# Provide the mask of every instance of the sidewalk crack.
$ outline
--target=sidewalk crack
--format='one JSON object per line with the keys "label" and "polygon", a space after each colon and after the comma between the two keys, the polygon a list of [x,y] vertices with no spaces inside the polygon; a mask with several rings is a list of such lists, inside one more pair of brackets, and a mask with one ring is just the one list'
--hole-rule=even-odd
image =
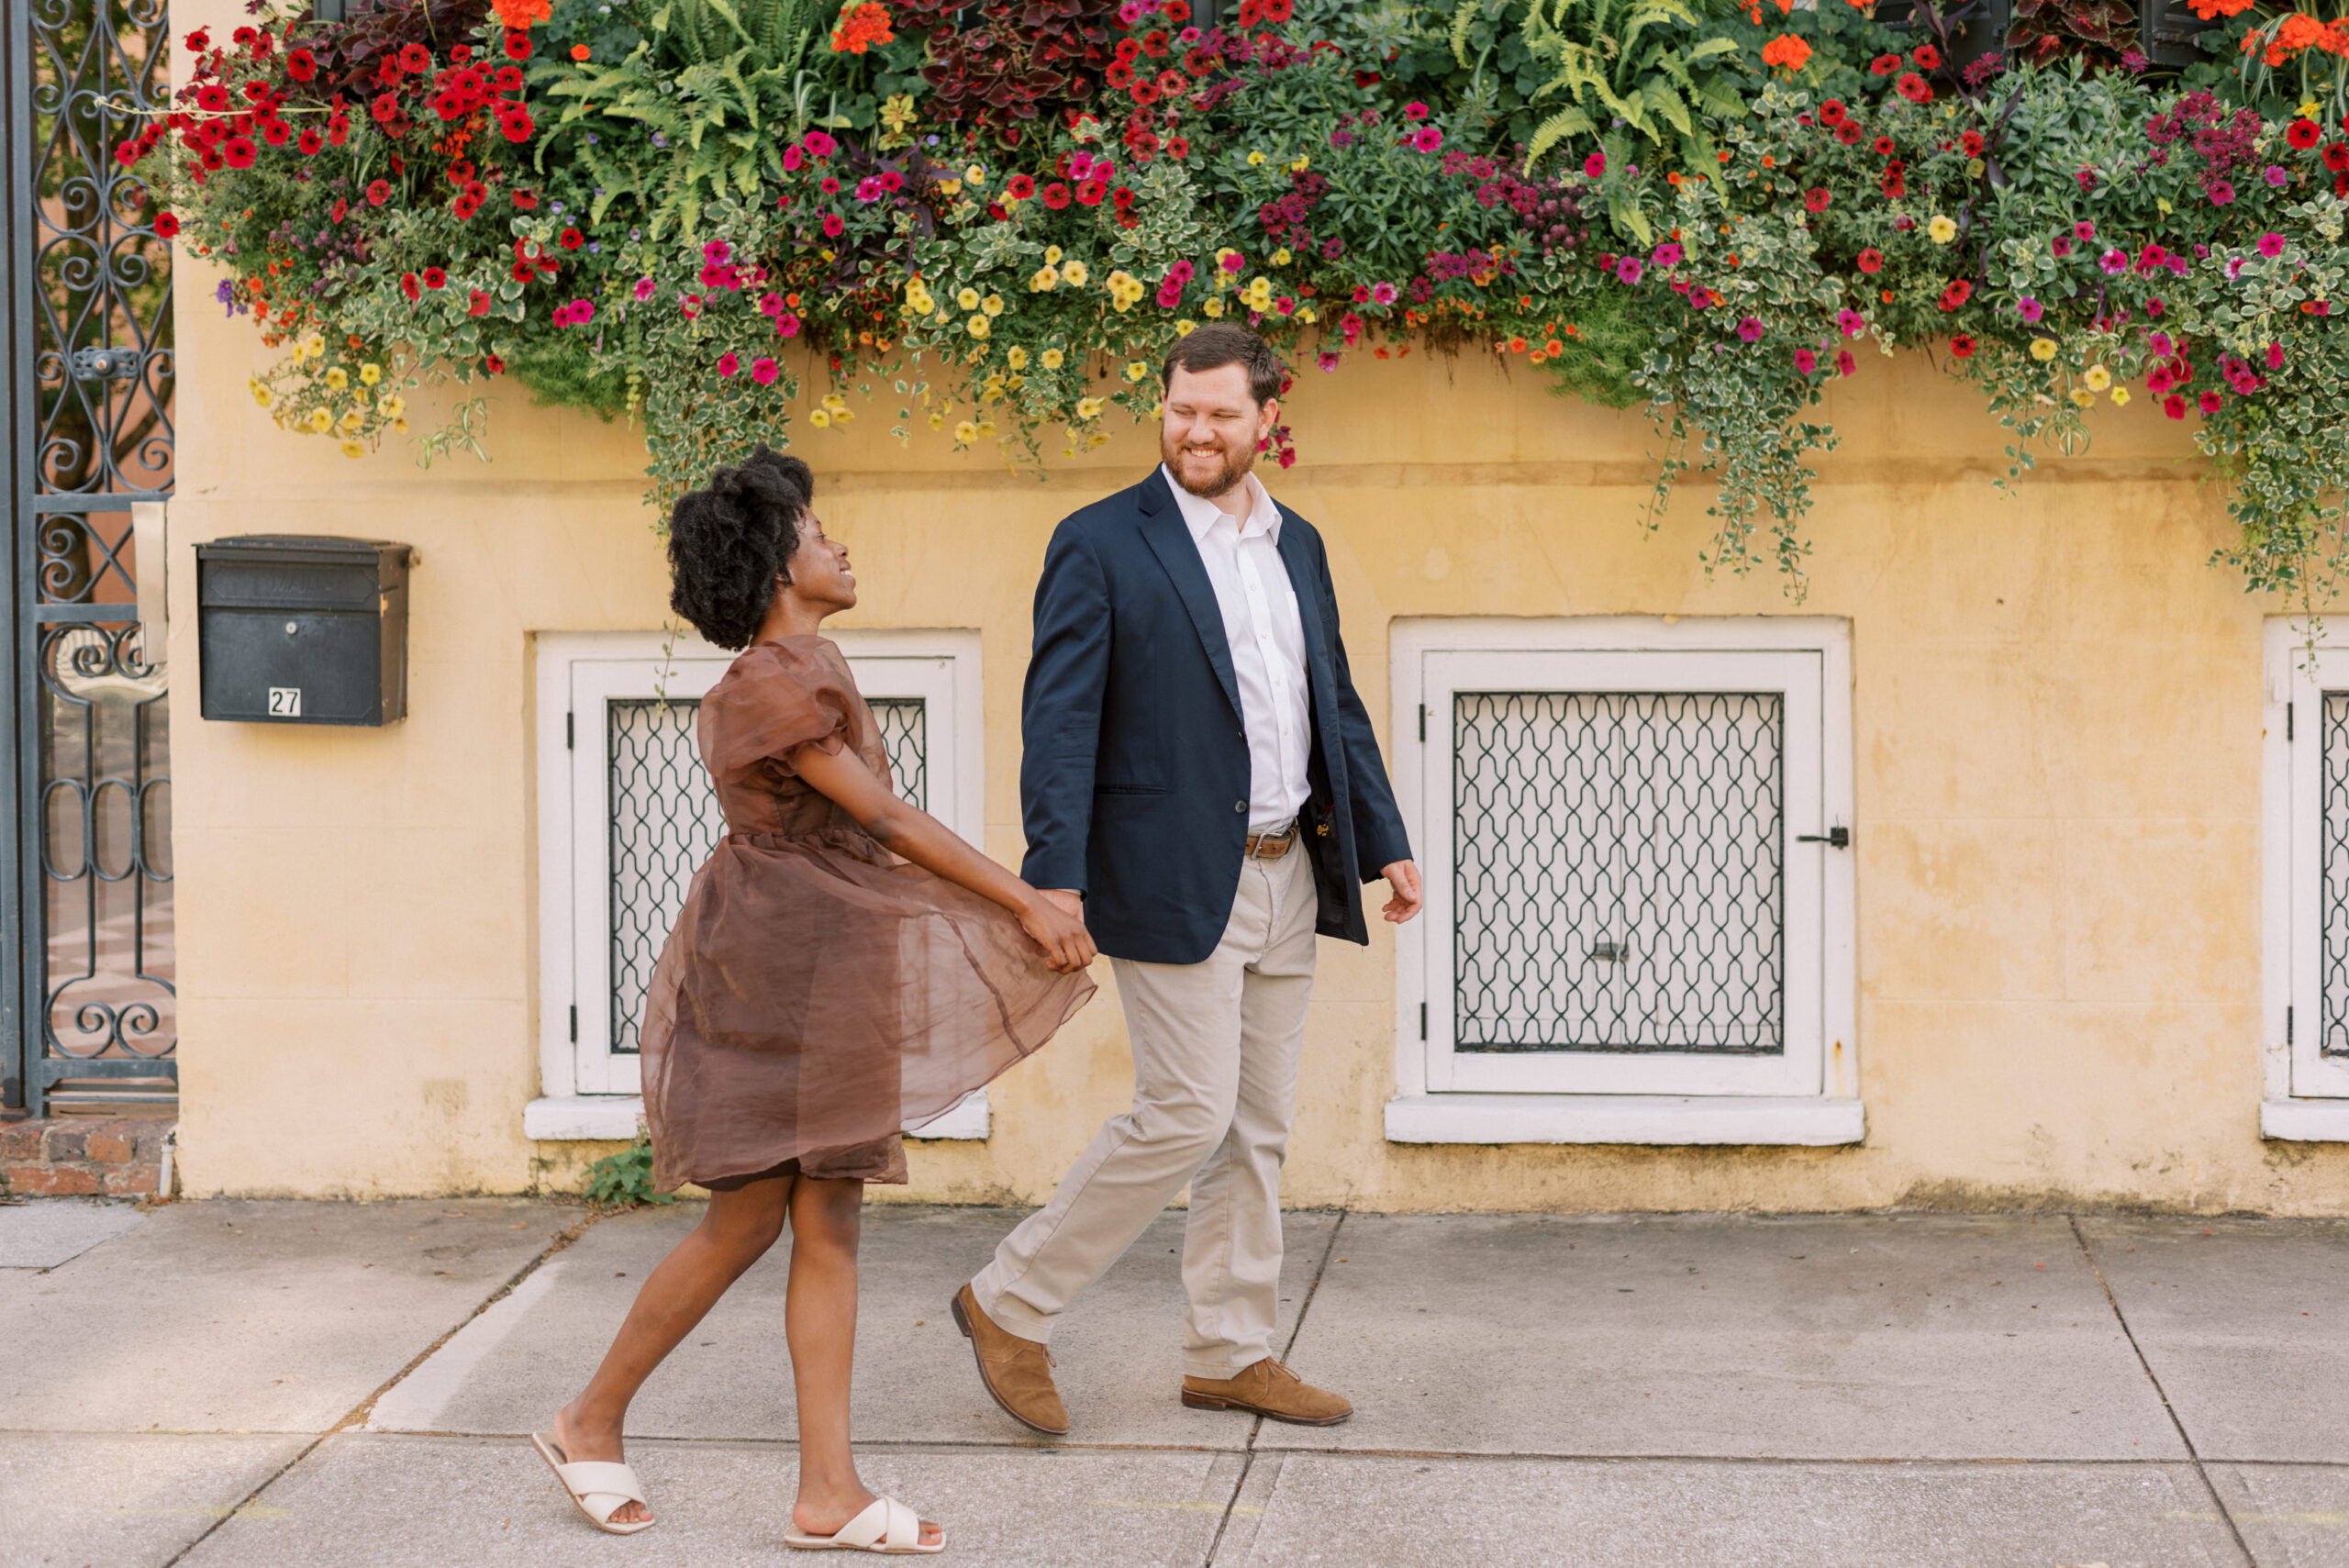
{"label": "sidewalk crack", "polygon": [[2239,1526],[2209,1473],[2208,1469],[2180,1416],[2141,1345],[2099,1262],[2076,1214],[2065,1216],[2080,1250],[2104,1294],[2114,1317],[2162,1403],[2188,1454],[2192,1466],[2246,1564],[2257,1563]]}
{"label": "sidewalk crack", "polygon": [[376,1403],[494,1304],[507,1296],[551,1258],[573,1243],[607,1211],[591,1208],[583,1218],[551,1239],[550,1243],[477,1304],[465,1318],[443,1332],[332,1426],[316,1435],[296,1453],[257,1485],[233,1507],[212,1522],[163,1563],[163,1568],[176,1568],[209,1537],[258,1501],[263,1493],[315,1452],[330,1437],[364,1424]]}

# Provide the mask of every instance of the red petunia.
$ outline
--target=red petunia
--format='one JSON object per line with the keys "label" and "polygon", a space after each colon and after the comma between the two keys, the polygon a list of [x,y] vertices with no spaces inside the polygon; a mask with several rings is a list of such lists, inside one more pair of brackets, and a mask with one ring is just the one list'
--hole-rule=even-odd
{"label": "red petunia", "polygon": [[1905,195],[1905,165],[1896,161],[1887,166],[1880,179],[1880,188],[1883,195],[1888,198],[1898,199]]}
{"label": "red petunia", "polygon": [[417,274],[412,272],[403,273],[400,283],[401,291],[412,303],[420,298],[421,285]]}
{"label": "red petunia", "polygon": [[510,60],[518,61],[529,59],[532,53],[532,42],[527,30],[508,30],[504,37],[504,51]]}
{"label": "red petunia", "polygon": [[506,367],[503,358],[492,353],[484,358],[484,369],[491,374],[502,373]]}
{"label": "red petunia", "polygon": [[1877,57],[1872,61],[1869,68],[1872,74],[1879,77],[1890,75],[1900,69],[1901,62],[1898,54],[1885,54]]}
{"label": "red petunia", "polygon": [[1972,357],[1976,351],[1976,345],[1974,337],[1963,334],[1952,336],[1950,342],[1950,349],[1953,355],[1961,359]]}
{"label": "red petunia", "polygon": [[421,273],[421,280],[426,289],[440,290],[446,285],[447,279],[445,271],[439,266],[426,267]]}
{"label": "red petunia", "polygon": [[1861,250],[1855,259],[1855,264],[1861,272],[1872,275],[1879,272],[1883,264],[1883,256],[1876,248],[1870,247]]}
{"label": "red petunia", "polygon": [[1078,183],[1075,193],[1076,199],[1079,203],[1089,206],[1099,205],[1108,192],[1106,183],[1097,179],[1089,179]]}
{"label": "red petunia", "polygon": [[1044,186],[1041,193],[1041,198],[1046,207],[1058,211],[1067,206],[1072,199],[1069,188],[1064,183],[1053,182]]}
{"label": "red petunia", "polygon": [[492,307],[493,302],[492,296],[488,293],[479,290],[472,290],[470,294],[468,315],[472,317],[486,316]]}
{"label": "red petunia", "polygon": [[1920,76],[1913,72],[1902,74],[1897,84],[1897,90],[1901,96],[1914,103],[1922,104],[1931,102],[1933,96],[1932,89]]}
{"label": "red petunia", "polygon": [[2321,130],[2317,123],[2306,118],[2297,118],[2288,127],[2286,134],[2288,144],[2295,149],[2303,150],[2315,147],[2321,139]]}
{"label": "red petunia", "polygon": [[1961,139],[1961,148],[1967,158],[1977,158],[1983,155],[1985,144],[1982,135],[1978,132],[1970,130],[1964,133]]}
{"label": "red petunia", "polygon": [[242,137],[233,137],[222,145],[221,151],[224,161],[228,167],[235,169],[250,168],[257,156],[257,150],[249,139]]}
{"label": "red petunia", "polygon": [[1006,183],[1005,195],[1011,200],[1027,200],[1034,195],[1036,186],[1032,177],[1024,173],[1013,174]]}
{"label": "red petunia", "polygon": [[539,199],[533,192],[518,188],[511,193],[512,205],[518,210],[529,211],[537,208]]}
{"label": "red petunia", "polygon": [[1910,59],[1920,71],[1931,71],[1938,69],[1943,61],[1936,48],[1930,44],[1919,45],[1911,53]]}
{"label": "red petunia", "polygon": [[1856,145],[1865,134],[1863,128],[1856,120],[1846,119],[1836,126],[1834,133],[1836,141],[1843,145]]}
{"label": "red petunia", "polygon": [[1190,145],[1186,138],[1182,136],[1170,136],[1163,141],[1163,149],[1168,155],[1176,159],[1186,159],[1190,153]]}
{"label": "red petunia", "polygon": [[1879,135],[1873,143],[1873,149],[1878,155],[1889,157],[1896,151],[1896,145],[1892,138],[1888,136]]}
{"label": "red petunia", "polygon": [[2349,143],[2336,141],[2323,149],[2322,161],[2326,170],[2338,173],[2349,171]]}
{"label": "red petunia", "polygon": [[262,127],[262,139],[272,147],[283,146],[293,138],[292,128],[282,120],[271,120]]}
{"label": "red petunia", "polygon": [[421,43],[410,42],[401,48],[396,57],[398,69],[411,74],[418,74],[430,70],[432,61],[429,51]]}
{"label": "red petunia", "polygon": [[1821,104],[1818,116],[1821,122],[1831,127],[1842,125],[1848,117],[1848,109],[1840,100],[1829,99]]}
{"label": "red petunia", "polygon": [[1104,79],[1109,86],[1121,90],[1129,89],[1136,79],[1132,67],[1121,61],[1111,65],[1104,73]]}
{"label": "red petunia", "polygon": [[153,221],[152,228],[157,237],[166,239],[173,238],[180,232],[181,225],[176,216],[167,210],[157,214]]}
{"label": "red petunia", "polygon": [[565,228],[560,235],[558,241],[564,250],[577,250],[584,243],[584,236],[575,228]]}
{"label": "red petunia", "polygon": [[1971,294],[1972,283],[1963,278],[1952,282],[1946,286],[1939,300],[1940,307],[1945,311],[1954,311],[1965,304]]}
{"label": "red petunia", "polygon": [[307,82],[315,77],[317,67],[315,56],[306,49],[297,48],[288,51],[284,62],[289,76],[295,81]]}
{"label": "red petunia", "polygon": [[511,275],[516,282],[526,284],[532,282],[536,275],[536,266],[529,260],[518,260],[511,267]]}
{"label": "red petunia", "polygon": [[378,178],[368,185],[364,194],[370,206],[381,206],[388,201],[391,192],[387,182]]}
{"label": "red petunia", "polygon": [[1819,213],[1827,210],[1831,203],[1831,193],[1824,187],[1811,189],[1806,193],[1805,203],[1807,212]]}
{"label": "red petunia", "polygon": [[300,133],[297,143],[300,150],[306,155],[317,155],[326,144],[322,133],[315,128],[306,128]]}

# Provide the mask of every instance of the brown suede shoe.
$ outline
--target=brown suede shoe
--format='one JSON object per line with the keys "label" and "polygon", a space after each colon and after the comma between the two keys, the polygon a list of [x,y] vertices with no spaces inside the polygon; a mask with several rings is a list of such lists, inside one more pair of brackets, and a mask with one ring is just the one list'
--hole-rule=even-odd
{"label": "brown suede shoe", "polygon": [[1307,1384],[1279,1362],[1267,1356],[1229,1379],[1216,1380],[1186,1375],[1183,1380],[1181,1401],[1186,1407],[1205,1409],[1240,1409],[1291,1424],[1325,1426],[1345,1421],[1354,1411],[1350,1402],[1340,1396]]}
{"label": "brown suede shoe", "polygon": [[1037,1432],[1052,1437],[1067,1436],[1072,1427],[1052,1375],[1052,1360],[1045,1345],[1010,1333],[994,1323],[980,1307],[968,1283],[951,1300],[951,1312],[959,1329],[973,1344],[979,1374],[989,1394],[1008,1415]]}

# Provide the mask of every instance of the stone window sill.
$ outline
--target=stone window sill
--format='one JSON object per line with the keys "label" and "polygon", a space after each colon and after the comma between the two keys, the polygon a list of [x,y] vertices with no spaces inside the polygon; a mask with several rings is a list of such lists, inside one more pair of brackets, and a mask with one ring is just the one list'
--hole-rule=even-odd
{"label": "stone window sill", "polygon": [[2295,1141],[2349,1142],[2349,1099],[2289,1098],[2265,1101],[2261,1106],[2260,1131],[2264,1139]]}
{"label": "stone window sill", "polygon": [[[633,1139],[642,1110],[642,1099],[634,1095],[574,1095],[540,1097],[529,1103],[524,1109],[524,1135],[533,1141],[584,1140],[624,1140]],[[991,1117],[985,1092],[970,1095],[958,1106],[912,1136],[926,1140],[984,1140],[989,1137]]]}
{"label": "stone window sill", "polygon": [[1865,1109],[1857,1098],[1457,1094],[1428,1094],[1396,1097],[1386,1107],[1386,1138],[1390,1142],[1486,1144],[1531,1143],[1578,1144],[1829,1146],[1861,1143],[1865,1137]]}

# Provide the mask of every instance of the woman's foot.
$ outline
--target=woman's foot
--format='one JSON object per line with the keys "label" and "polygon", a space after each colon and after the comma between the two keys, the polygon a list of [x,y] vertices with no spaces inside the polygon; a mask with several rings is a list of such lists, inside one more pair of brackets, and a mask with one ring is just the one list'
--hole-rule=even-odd
{"label": "woman's foot", "polygon": [[[553,1427],[553,1439],[565,1462],[625,1462],[622,1436],[618,1426],[601,1428],[589,1426],[573,1416],[575,1406],[567,1406],[558,1412]],[[622,1525],[651,1521],[653,1516],[645,1505],[632,1500],[622,1503],[610,1517],[609,1523]]]}
{"label": "woman's foot", "polygon": [[[803,1488],[791,1514],[796,1529],[809,1535],[832,1536],[876,1500],[874,1495],[860,1486],[835,1494],[818,1494]],[[933,1547],[943,1542],[942,1527],[924,1518],[920,1525],[920,1544]]]}

